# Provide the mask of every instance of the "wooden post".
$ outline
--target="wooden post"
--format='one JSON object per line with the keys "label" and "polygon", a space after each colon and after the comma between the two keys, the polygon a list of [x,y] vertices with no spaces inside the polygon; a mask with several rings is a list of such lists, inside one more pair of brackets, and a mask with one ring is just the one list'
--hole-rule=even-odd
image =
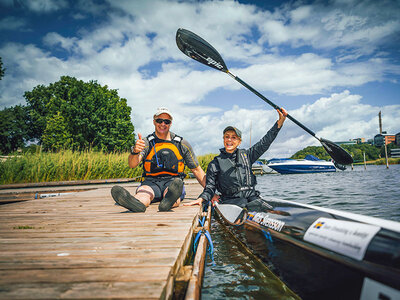
{"label": "wooden post", "polygon": [[[384,136],[384,140],[385,154],[386,166],[387,170],[389,168],[388,159],[387,148],[386,139]],[[379,125],[380,133],[382,136],[382,125],[381,110],[378,115],[379,117]]]}
{"label": "wooden post", "polygon": [[364,168],[366,171],[366,159],[365,152],[363,152],[364,162]]}

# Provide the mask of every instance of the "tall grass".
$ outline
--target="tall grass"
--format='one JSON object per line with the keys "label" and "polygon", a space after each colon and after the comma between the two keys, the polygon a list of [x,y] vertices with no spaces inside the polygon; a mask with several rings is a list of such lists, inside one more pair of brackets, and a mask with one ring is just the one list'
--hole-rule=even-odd
{"label": "tall grass", "polygon": [[[98,179],[129,178],[141,177],[142,172],[142,167],[140,166],[134,169],[129,168],[128,163],[128,159],[129,153],[108,153],[98,152],[91,150],[80,152],[74,152],[70,150],[63,150],[56,153],[47,152],[27,153],[16,157],[12,157],[0,163],[0,184],[45,182],[54,181],[89,180]],[[199,163],[205,171],[209,163],[215,155],[210,154],[198,157]],[[184,172],[189,173],[188,168]]]}

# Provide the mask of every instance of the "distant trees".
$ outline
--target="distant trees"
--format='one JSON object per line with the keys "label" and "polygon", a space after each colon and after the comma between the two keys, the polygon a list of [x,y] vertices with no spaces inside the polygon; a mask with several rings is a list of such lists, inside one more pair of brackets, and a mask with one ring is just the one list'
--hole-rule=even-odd
{"label": "distant trees", "polygon": [[[84,82],[73,77],[63,76],[60,80],[47,86],[41,85],[37,86],[31,91],[25,92],[24,96],[28,105],[1,110],[0,134],[8,146],[1,149],[2,153],[8,153],[23,145],[24,141],[34,140],[43,146],[43,150],[52,150],[63,149],[82,150],[90,148],[94,150],[113,151],[123,151],[128,150],[135,140],[133,131],[134,127],[130,119],[131,109],[127,104],[126,99],[119,97],[117,91],[110,89],[106,86],[102,86],[95,81]],[[18,142],[14,142],[14,135],[19,137]],[[15,127],[20,126],[20,133]],[[28,124],[29,130],[24,130]],[[3,122],[3,115],[6,116]]]}
{"label": "distant trees", "polygon": [[[342,145],[343,148],[350,153],[353,158],[355,162],[364,160],[364,152],[367,160],[375,160],[381,157],[385,156],[380,154],[384,151],[384,147],[376,147],[372,145],[368,144],[356,144],[354,145]],[[303,159],[306,155],[310,154],[324,160],[329,160],[331,158],[322,146],[309,146],[295,153],[291,158],[296,159]]]}
{"label": "distant trees", "polygon": [[25,142],[29,140],[32,133],[31,129],[32,125],[30,117],[27,108],[24,106],[19,105],[12,107],[3,109],[0,113],[0,152],[3,154],[7,154],[14,151],[24,146]]}
{"label": "distant trees", "polygon": [[326,160],[330,159],[330,156],[329,155],[322,146],[309,146],[295,153],[291,158],[294,159],[304,159],[306,155],[313,155],[319,158],[320,159]]}

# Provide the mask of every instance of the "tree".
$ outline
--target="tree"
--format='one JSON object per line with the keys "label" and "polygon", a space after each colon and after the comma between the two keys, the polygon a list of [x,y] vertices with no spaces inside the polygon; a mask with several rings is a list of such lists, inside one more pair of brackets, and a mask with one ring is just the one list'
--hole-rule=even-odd
{"label": "tree", "polygon": [[31,121],[28,112],[27,107],[19,105],[18,106],[3,109],[0,113],[0,152],[3,154],[8,154],[24,146],[26,141],[30,140],[31,132]]}
{"label": "tree", "polygon": [[46,128],[42,137],[43,143],[43,148],[46,150],[55,150],[59,149],[66,148],[71,144],[72,140],[71,134],[66,130],[67,124],[66,126],[65,119],[58,112],[57,115],[50,118],[46,124]]}
{"label": "tree", "polygon": [[[106,86],[99,85],[96,81],[84,82],[73,77],[63,76],[60,80],[47,86],[41,85],[37,86],[30,92],[24,94],[34,123],[33,134],[46,149],[54,149],[51,142],[54,138],[57,142],[57,147],[68,148],[78,150],[86,149],[90,147],[96,150],[115,151],[127,150],[134,142],[134,127],[130,119],[131,109],[124,98],[120,98],[116,90],[111,90]],[[60,138],[68,139],[70,143],[63,143]]]}
{"label": "tree", "polygon": [[[341,145],[353,158],[354,162],[359,162],[364,160],[364,152],[367,160],[375,160],[379,158],[380,149],[368,144],[357,144],[353,145]],[[322,146],[309,146],[295,153],[291,158],[296,159],[303,159],[306,155],[310,154],[324,160],[329,160],[331,158]]]}

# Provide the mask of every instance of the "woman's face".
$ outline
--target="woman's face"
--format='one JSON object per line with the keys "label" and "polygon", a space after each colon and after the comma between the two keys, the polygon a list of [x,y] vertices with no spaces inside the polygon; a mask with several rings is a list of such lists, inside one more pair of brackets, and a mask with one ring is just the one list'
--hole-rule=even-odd
{"label": "woman's face", "polygon": [[233,130],[229,130],[225,132],[223,136],[224,145],[226,152],[231,153],[233,153],[241,143],[241,140]]}

